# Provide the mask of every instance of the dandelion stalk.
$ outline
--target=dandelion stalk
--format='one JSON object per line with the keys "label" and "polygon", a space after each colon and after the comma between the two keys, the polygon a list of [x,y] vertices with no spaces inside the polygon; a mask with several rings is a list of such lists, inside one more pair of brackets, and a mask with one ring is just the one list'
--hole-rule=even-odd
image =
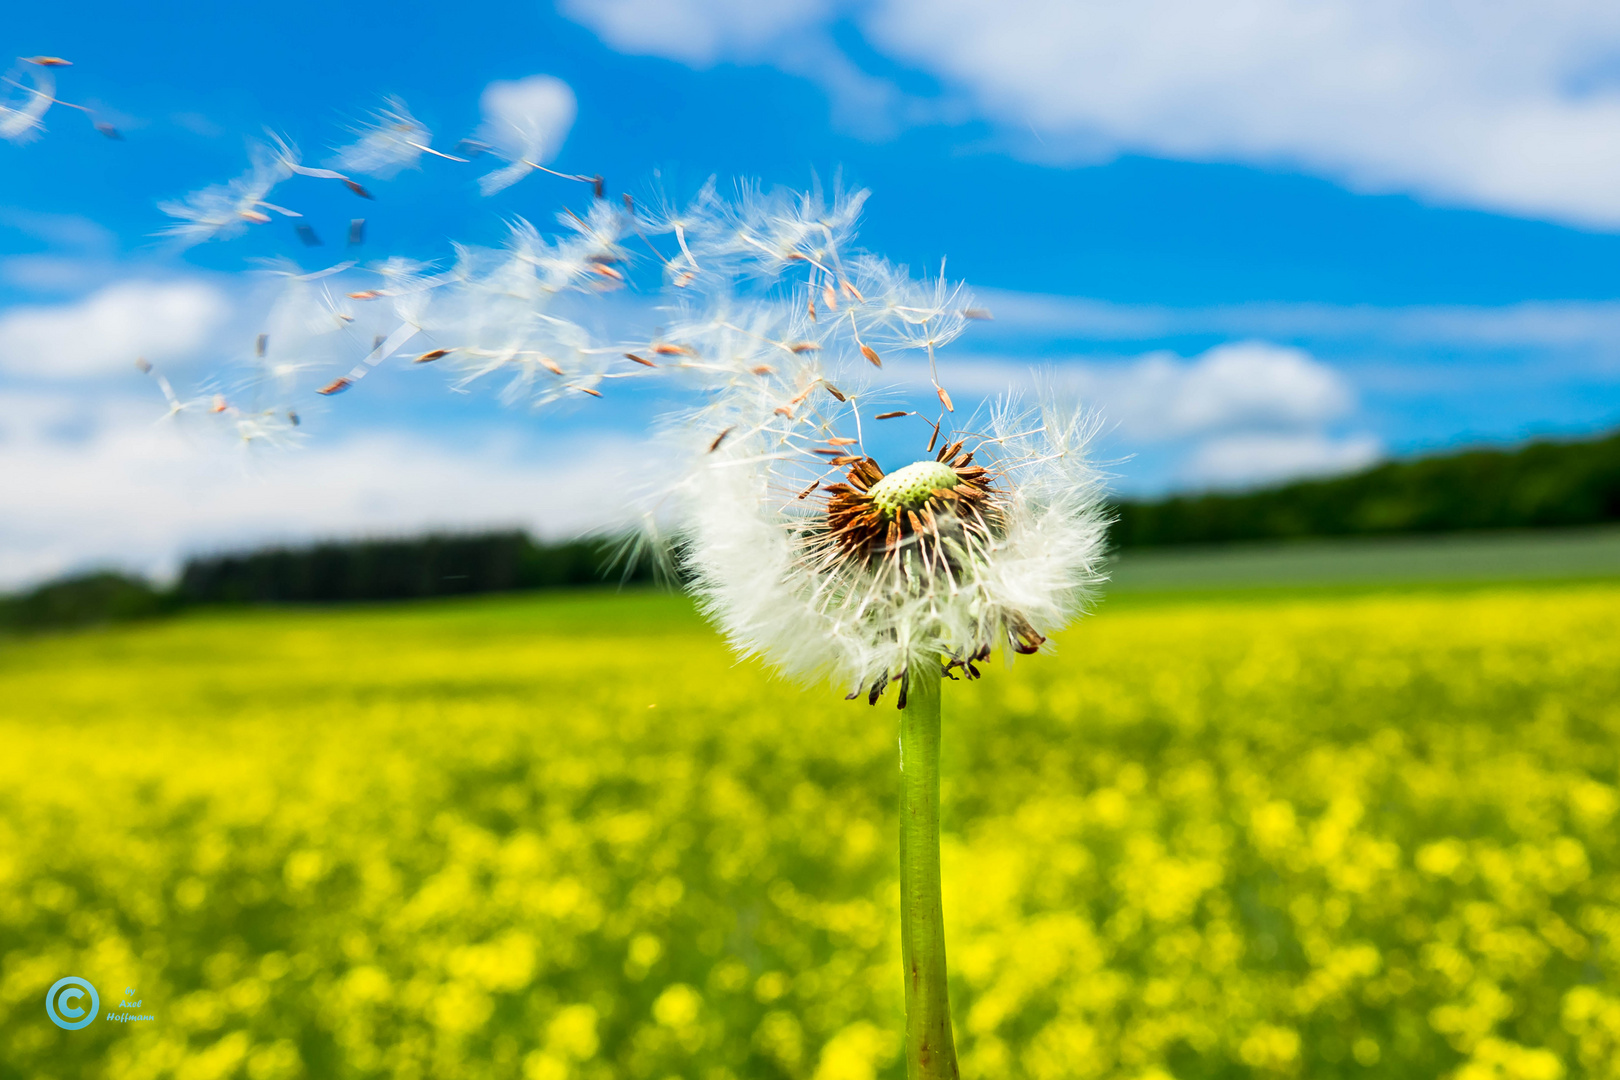
{"label": "dandelion stalk", "polygon": [[922,664],[911,673],[900,724],[900,836],[902,956],[905,975],[906,1034],[904,1042],[907,1080],[957,1079],[958,1073],[948,1000],[940,866],[939,750],[941,729],[941,674],[936,664]]}

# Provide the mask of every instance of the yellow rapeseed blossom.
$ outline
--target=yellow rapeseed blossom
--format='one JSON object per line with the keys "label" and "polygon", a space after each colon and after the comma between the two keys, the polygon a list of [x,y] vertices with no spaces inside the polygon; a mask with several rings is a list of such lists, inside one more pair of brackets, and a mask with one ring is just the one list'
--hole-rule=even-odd
{"label": "yellow rapeseed blossom", "polygon": [[[0,670],[0,1077],[307,1078],[894,1078],[899,1069],[893,744],[888,715],[789,688],[733,660],[679,598],[555,596],[323,613],[205,614],[162,624],[5,644]],[[1459,1080],[1620,1080],[1620,771],[1620,586],[1600,585],[1340,597],[1112,602],[1067,636],[1054,659],[958,688],[944,718],[944,873],[957,1037],[966,1077],[1402,1077]],[[60,1031],[44,1017],[44,990],[66,974],[91,979],[107,1012],[130,987],[154,1020]]]}

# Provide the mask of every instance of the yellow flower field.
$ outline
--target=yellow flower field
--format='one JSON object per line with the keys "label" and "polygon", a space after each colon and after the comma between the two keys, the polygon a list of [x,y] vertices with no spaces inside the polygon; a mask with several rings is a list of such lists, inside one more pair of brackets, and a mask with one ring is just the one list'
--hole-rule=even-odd
{"label": "yellow flower field", "polygon": [[[678,598],[658,596],[555,595],[394,608],[210,614],[90,634],[0,644],[0,1078],[229,1077],[816,1078],[896,1077],[901,994],[896,909],[896,711],[785,685],[734,659]],[[1620,584],[1407,593],[1117,601],[1057,641],[1058,651],[947,689],[944,762],[946,915],[959,1049],[968,1078],[1454,1077],[1458,1080],[1620,1078]],[[97,985],[104,1015],[129,993],[153,1019],[60,1031],[44,1015],[45,989],[69,974]]]}

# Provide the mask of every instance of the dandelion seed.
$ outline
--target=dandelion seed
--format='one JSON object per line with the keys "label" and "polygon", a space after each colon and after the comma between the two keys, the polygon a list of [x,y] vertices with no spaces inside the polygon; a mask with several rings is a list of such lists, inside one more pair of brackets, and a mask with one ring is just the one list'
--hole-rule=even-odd
{"label": "dandelion seed", "polygon": [[41,67],[57,67],[72,66],[72,62],[62,58],[53,56],[36,56],[23,59],[24,62]]}
{"label": "dandelion seed", "polygon": [[375,198],[364,186],[351,179],[345,178],[341,181],[349,190],[358,196],[370,200]]}
{"label": "dandelion seed", "polygon": [[877,352],[869,346],[863,343],[859,347],[862,356],[875,367],[882,367],[882,362]]}
{"label": "dandelion seed", "polygon": [[624,356],[628,359],[640,365],[651,368],[659,366],[653,362],[642,357],[634,353],[625,353]]}
{"label": "dandelion seed", "polygon": [[913,414],[906,410],[897,410],[876,414],[873,419],[879,420],[883,420],[911,415]]}
{"label": "dandelion seed", "polygon": [[272,189],[292,174],[282,156],[266,144],[253,142],[249,144],[251,167],[247,172],[226,184],[210,186],[191,193],[179,200],[160,203],[158,209],[177,220],[162,232],[188,244],[214,239],[223,239],[239,234],[246,223],[266,224],[271,219],[258,208],[267,205],[265,198]]}
{"label": "dandelion seed", "polygon": [[417,356],[413,362],[418,364],[432,362],[442,358],[449,354],[450,350],[442,348],[438,348],[423,353]]}
{"label": "dandelion seed", "polygon": [[350,377],[340,377],[318,389],[317,393],[324,396],[328,396],[340,393],[347,389],[354,383]]}
{"label": "dandelion seed", "polygon": [[967,319],[988,321],[993,319],[993,315],[988,309],[980,308],[966,308],[961,311],[961,315]]}
{"label": "dandelion seed", "polygon": [[358,139],[336,151],[331,163],[338,170],[389,179],[404,169],[418,167],[423,153],[451,161],[465,163],[467,159],[443,153],[431,147],[432,132],[412,115],[403,100],[397,97],[388,97],[368,123],[353,129]]}
{"label": "dandelion seed", "polygon": [[708,453],[714,453],[734,429],[729,427],[720,432],[713,440],[708,447]]}

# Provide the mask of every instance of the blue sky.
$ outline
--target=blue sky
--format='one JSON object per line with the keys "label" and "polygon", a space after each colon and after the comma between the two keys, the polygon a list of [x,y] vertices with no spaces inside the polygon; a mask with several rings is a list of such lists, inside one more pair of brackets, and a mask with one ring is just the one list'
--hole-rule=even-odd
{"label": "blue sky", "polygon": [[54,107],[39,140],[0,146],[0,585],[102,563],[161,572],[186,552],[273,538],[519,523],[551,534],[614,520],[644,465],[638,442],[658,403],[545,417],[503,408],[489,394],[453,395],[424,371],[380,372],[365,394],[313,405],[302,448],[246,457],[174,425],[152,426],[164,403],[130,358],[146,352],[177,382],[207,385],[250,343],[263,284],[251,260],[289,254],[312,268],[337,257],[349,217],[368,218],[367,257],[447,258],[451,242],[495,243],[514,214],[541,222],[588,191],[539,175],[485,199],[474,182],[487,167],[428,159],[359,200],[331,184],[297,177],[284,188],[329,247],[306,252],[285,219],[182,251],[153,238],[166,221],[156,204],[243,171],[245,138],[273,126],[318,160],[389,93],[402,96],[445,149],[480,125],[479,96],[490,82],[547,73],[572,87],[579,111],[552,166],[605,176],[612,190],[690,192],[712,174],[802,187],[813,174],[873,189],[862,242],[892,259],[964,277],[998,316],[956,345],[949,361],[968,393],[992,394],[1041,364],[1082,394],[1105,418],[1101,452],[1126,493],[1252,483],[1460,443],[1601,430],[1620,421],[1620,20],[1600,5],[1502,6],[1464,16],[1437,2],[1315,5],[1316,22],[1282,0],[1261,0],[1223,19],[1188,0],[1157,0],[1132,7],[1026,0],[989,9],[957,0],[755,4],[607,0],[591,4],[397,5],[385,17],[363,7],[295,2],[268,8],[168,4],[33,6],[8,14],[0,49],[72,59],[56,72],[58,97],[94,107],[125,134],[110,142],[70,109]]}

